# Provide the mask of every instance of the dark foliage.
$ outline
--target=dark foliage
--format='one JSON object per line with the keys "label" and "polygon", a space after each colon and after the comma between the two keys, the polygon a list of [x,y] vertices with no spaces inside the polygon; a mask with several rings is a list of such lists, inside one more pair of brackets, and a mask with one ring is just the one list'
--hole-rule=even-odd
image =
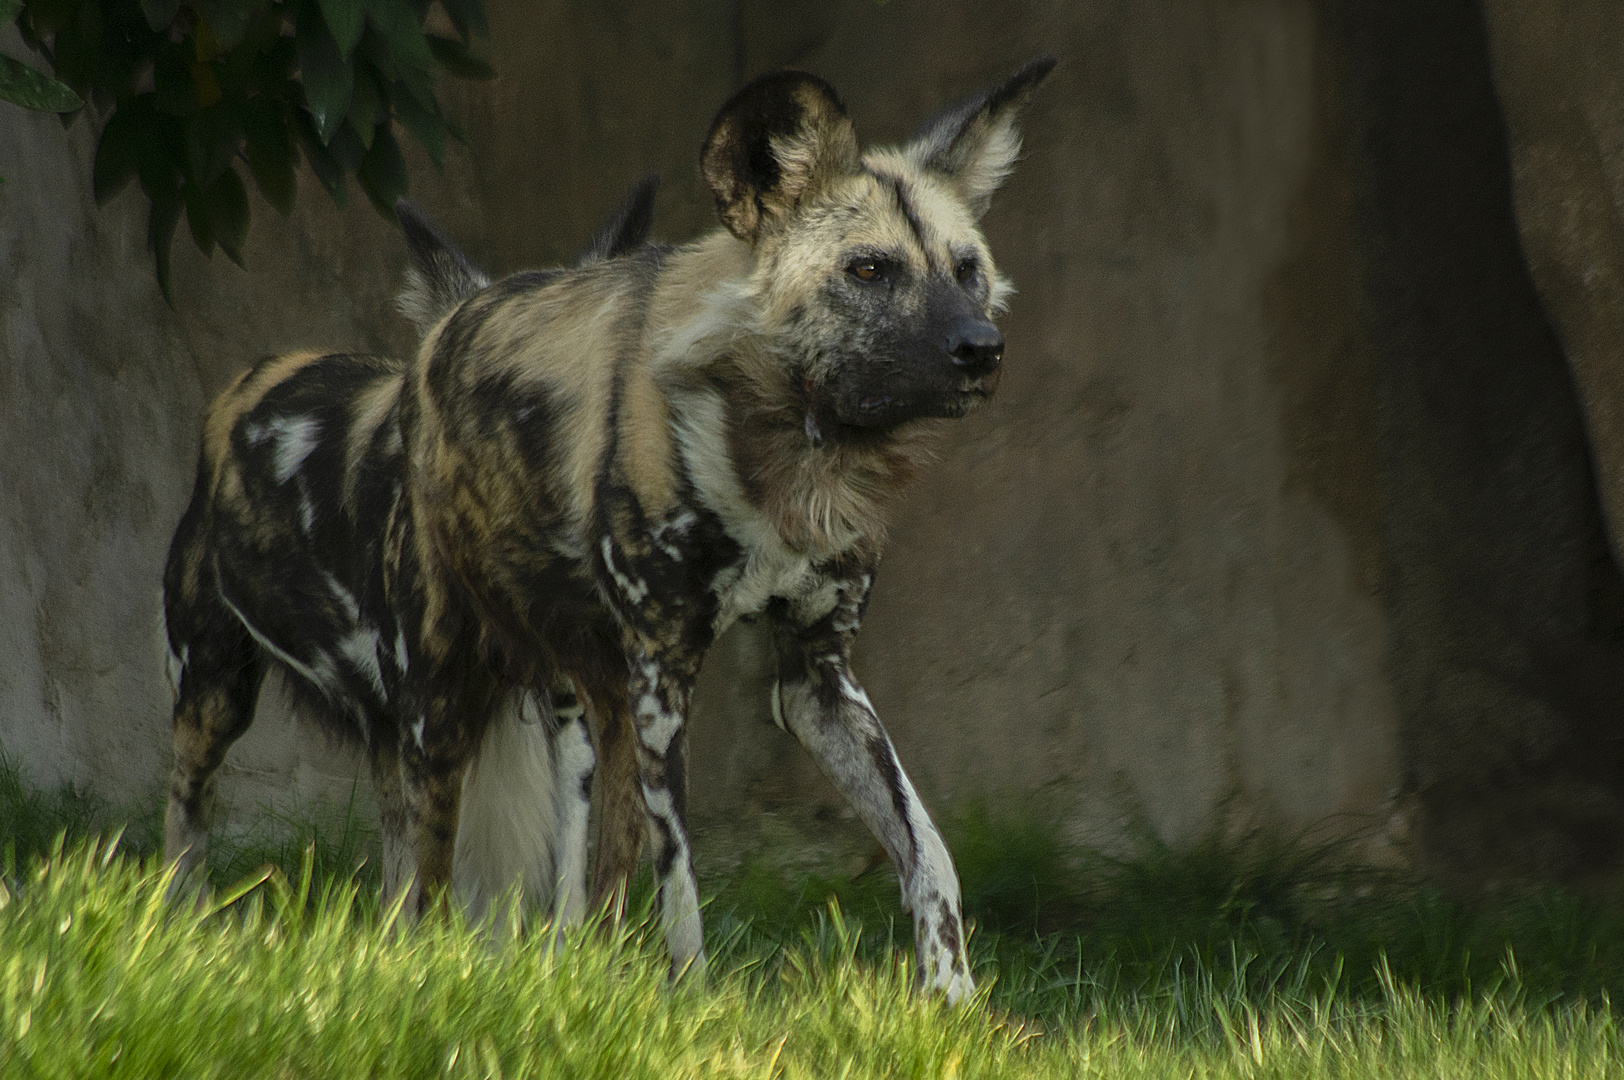
{"label": "dark foliage", "polygon": [[[435,76],[442,69],[462,77],[488,77],[492,72],[473,44],[488,33],[481,0],[392,0],[26,0],[15,20],[26,41],[49,61],[58,80],[109,118],[100,134],[93,175],[95,199],[102,205],[137,179],[150,203],[148,238],[160,286],[168,299],[171,239],[183,215],[197,247],[207,256],[217,247],[240,266],[251,215],[242,165],[271,205],[286,216],[294,204],[301,157],[338,205],[344,205],[352,175],[381,215],[394,222],[394,203],[407,189],[406,167],[396,135],[396,122],[418,140],[438,165],[450,130],[435,93]],[[455,36],[432,32],[442,22]]]}

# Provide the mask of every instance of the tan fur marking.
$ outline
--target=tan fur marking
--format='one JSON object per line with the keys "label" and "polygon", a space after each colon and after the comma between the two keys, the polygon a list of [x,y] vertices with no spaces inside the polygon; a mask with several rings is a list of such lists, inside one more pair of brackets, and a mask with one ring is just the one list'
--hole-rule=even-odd
{"label": "tan fur marking", "polygon": [[346,506],[352,502],[359,465],[371,446],[376,432],[398,400],[404,381],[404,373],[375,379],[355,397],[351,412],[351,421],[346,434],[345,461],[342,498]]}
{"label": "tan fur marking", "polygon": [[620,424],[621,459],[626,479],[646,515],[655,520],[665,517],[673,508],[676,484],[669,406],[665,397],[654,384],[645,366],[626,371],[622,388]]}
{"label": "tan fur marking", "polygon": [[228,388],[217,397],[211,406],[205,424],[203,445],[205,456],[218,477],[219,466],[228,458],[230,451],[230,434],[240,420],[260,402],[268,391],[300,369],[327,354],[316,351],[302,351],[279,356],[238,376]]}

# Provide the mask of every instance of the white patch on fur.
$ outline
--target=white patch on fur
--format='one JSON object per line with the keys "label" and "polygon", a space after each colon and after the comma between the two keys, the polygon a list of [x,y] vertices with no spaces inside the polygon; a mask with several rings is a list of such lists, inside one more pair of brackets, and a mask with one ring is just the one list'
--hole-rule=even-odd
{"label": "white patch on fur", "polygon": [[308,493],[301,488],[300,497],[300,518],[302,531],[306,537],[312,537],[316,520],[316,507]]}
{"label": "white patch on fur", "polygon": [[411,728],[415,743],[420,750],[424,749],[424,735],[426,724],[426,716],[421,714]]}
{"label": "white patch on fur", "polygon": [[280,647],[248,620],[246,616],[222,591],[219,596],[257,643],[276,659],[311,684],[331,700],[340,700],[342,687],[331,657],[319,653],[309,665]]}
{"label": "white patch on fur", "polygon": [[659,708],[657,695],[644,694],[639,700],[636,711],[639,737],[645,747],[658,754],[664,755],[683,723],[681,715],[667,712]]}
{"label": "white patch on fur", "polygon": [[686,536],[699,519],[690,509],[684,508],[670,519],[661,523],[654,531],[651,538],[655,546],[675,562],[682,562],[682,552],[672,541]]}
{"label": "white patch on fur", "polygon": [[522,723],[523,691],[512,691],[498,704],[476,754],[464,774],[453,860],[452,885],[474,921],[490,915],[499,931],[508,931],[505,905],[511,890],[518,886],[526,906],[545,904],[552,894],[552,848],[556,824],[553,793],[556,779],[544,727]]}
{"label": "white patch on fur", "polygon": [[641,579],[633,580],[619,570],[615,565],[612,554],[612,542],[610,537],[604,536],[600,545],[605,565],[626,601],[634,605],[641,603],[648,596],[649,586]]}
{"label": "white patch on fur", "polygon": [[645,747],[661,755],[666,753],[672,740],[683,724],[683,716],[678,713],[667,712],[661,706],[659,696],[653,691],[659,684],[660,670],[658,663],[651,658],[643,657],[638,661],[640,680],[647,689],[638,696],[634,706],[634,714],[638,736]]}
{"label": "white patch on fur", "polygon": [[775,526],[747,500],[736,472],[726,438],[728,428],[722,398],[710,390],[682,394],[673,398],[678,439],[684,461],[702,503],[717,514],[729,536],[748,554],[742,567],[730,567],[711,584],[719,603],[713,631],[718,636],[742,616],[757,614],[776,596],[794,601],[798,612],[816,611],[809,623],[832,609],[837,599],[833,584],[813,570],[811,558],[787,548]]}
{"label": "white patch on fur", "polygon": [[706,354],[706,342],[722,343],[733,337],[741,327],[756,325],[760,317],[760,300],[749,284],[750,262],[754,260],[746,245],[728,248],[734,252],[737,262],[721,283],[703,295],[691,310],[693,315],[672,325],[661,326],[651,339],[658,342],[652,360],[656,370],[671,366],[682,366],[692,363],[694,357]]}
{"label": "white patch on fur", "polygon": [[351,624],[356,626],[360,621],[360,612],[359,605],[354,595],[346,589],[330,571],[323,571],[324,580],[329,590],[342,606]]}
{"label": "white patch on fur", "polygon": [[317,446],[320,432],[320,423],[312,416],[275,417],[253,431],[245,430],[250,446],[273,436],[276,441],[273,459],[273,476],[278,484],[287,483]]}
{"label": "white patch on fur", "polygon": [[[685,831],[676,819],[670,794],[667,789],[654,789],[644,785],[643,789],[649,817],[662,819],[675,847],[667,877],[660,883],[660,907],[667,945],[674,973],[703,977],[707,962],[703,950],[703,926],[692,862]],[[649,838],[651,849],[657,850],[663,838],[650,821]]]}
{"label": "white patch on fur", "polygon": [[379,658],[381,639],[376,629],[362,627],[345,636],[339,643],[339,651],[357,669],[363,673],[383,701],[388,702],[388,695],[383,679]]}
{"label": "white patch on fur", "polygon": [[558,726],[552,746],[556,782],[555,809],[557,838],[554,908],[555,920],[560,927],[579,925],[586,911],[587,839],[591,800],[582,791],[589,784],[597,762],[582,709],[578,706],[557,712]]}
{"label": "white patch on fur", "polygon": [[397,630],[394,646],[394,659],[398,672],[403,676],[408,673],[408,655],[406,641],[403,630]]}

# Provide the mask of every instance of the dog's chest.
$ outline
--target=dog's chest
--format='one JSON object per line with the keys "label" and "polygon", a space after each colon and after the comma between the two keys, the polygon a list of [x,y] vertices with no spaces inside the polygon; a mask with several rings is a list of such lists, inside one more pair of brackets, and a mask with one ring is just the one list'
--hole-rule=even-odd
{"label": "dog's chest", "polygon": [[836,600],[833,583],[817,571],[809,558],[790,550],[780,543],[768,542],[746,549],[739,562],[718,574],[712,587],[718,603],[714,629],[718,636],[741,617],[760,614],[774,597],[787,599],[800,609],[832,608]]}

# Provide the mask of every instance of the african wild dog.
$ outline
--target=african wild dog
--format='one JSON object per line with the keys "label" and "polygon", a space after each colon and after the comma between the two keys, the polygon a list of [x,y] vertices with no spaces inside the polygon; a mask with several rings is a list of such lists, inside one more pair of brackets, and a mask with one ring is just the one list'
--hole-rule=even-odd
{"label": "african wild dog", "polygon": [[[163,581],[175,687],[174,762],[166,814],[165,859],[178,862],[176,891],[203,859],[215,802],[215,774],[230,744],[247,729],[267,667],[280,667],[304,712],[337,738],[365,744],[383,827],[385,896],[390,897],[413,876],[400,764],[401,707],[411,629],[391,605],[402,564],[386,556],[392,531],[404,526],[405,458],[398,417],[408,363],[381,356],[305,352],[265,358],[241,375],[214,403],[207,419],[193,496],[173,539]],[[553,898],[564,921],[579,917],[585,906],[585,807],[562,791],[547,798],[554,775],[591,778],[592,755],[583,707],[571,694],[526,694],[507,690],[486,703],[493,713],[478,762],[467,771],[458,832],[455,883],[474,915],[518,880],[528,900]],[[659,178],[650,175],[635,186],[577,259],[577,267],[616,258],[645,242]],[[427,267],[447,242],[403,203],[400,214],[410,242]],[[555,832],[580,835],[576,863],[552,864]],[[489,284],[484,274],[460,259],[459,268],[470,288]],[[520,275],[533,282],[564,273],[556,270]],[[402,313],[421,319],[408,303]]]}
{"label": "african wild dog", "polygon": [[[364,701],[381,788],[393,782],[422,899],[451,880],[467,774],[490,754],[492,710],[521,696],[590,705],[597,750],[576,735],[575,772],[557,785],[568,806],[559,862],[578,865],[590,772],[602,771],[595,894],[604,895],[630,870],[647,829],[674,971],[705,963],[685,819],[684,720],[704,650],[737,617],[762,614],[771,624],[780,662],[773,718],[802,742],[889,850],[914,919],[922,981],[956,999],[970,989],[955,869],[848,662],[897,493],[926,465],[942,418],[961,416],[996,388],[1004,343],[991,318],[1008,294],[977,223],[1018,156],[1017,113],[1054,62],[1042,58],[985,93],[939,115],[903,148],[860,152],[844,108],[830,86],[807,73],[783,72],[754,81],[721,108],[700,155],[725,228],[684,247],[647,246],[564,273],[516,276],[488,286],[452,246],[421,225],[412,234],[415,279],[402,303],[429,330],[402,384],[350,393],[355,413],[379,418],[340,447],[313,440],[300,425],[313,416],[291,400],[268,403],[277,427],[253,426],[260,385],[249,375],[246,408],[218,407],[205,443],[259,456],[262,491],[199,490],[199,503],[245,506],[274,497],[280,534],[299,529],[298,477],[322,452],[362,463],[344,472],[376,504],[377,536],[295,576],[278,570],[276,542],[230,538],[250,553],[228,566],[213,536],[198,546],[215,577],[175,556],[224,639],[248,626],[266,650],[317,686],[341,685],[345,700]],[[225,724],[203,753],[184,717],[242,684],[218,656],[209,672],[182,684],[172,818],[192,821],[176,800],[197,789],[236,730]],[[405,463],[368,474],[369,443],[399,435]],[[191,640],[188,676],[198,667],[198,639],[175,631],[177,651]],[[263,586],[274,601],[248,611],[242,597]],[[309,380],[272,371],[261,382],[292,386]],[[217,715],[238,717],[240,705],[209,704]]]}

